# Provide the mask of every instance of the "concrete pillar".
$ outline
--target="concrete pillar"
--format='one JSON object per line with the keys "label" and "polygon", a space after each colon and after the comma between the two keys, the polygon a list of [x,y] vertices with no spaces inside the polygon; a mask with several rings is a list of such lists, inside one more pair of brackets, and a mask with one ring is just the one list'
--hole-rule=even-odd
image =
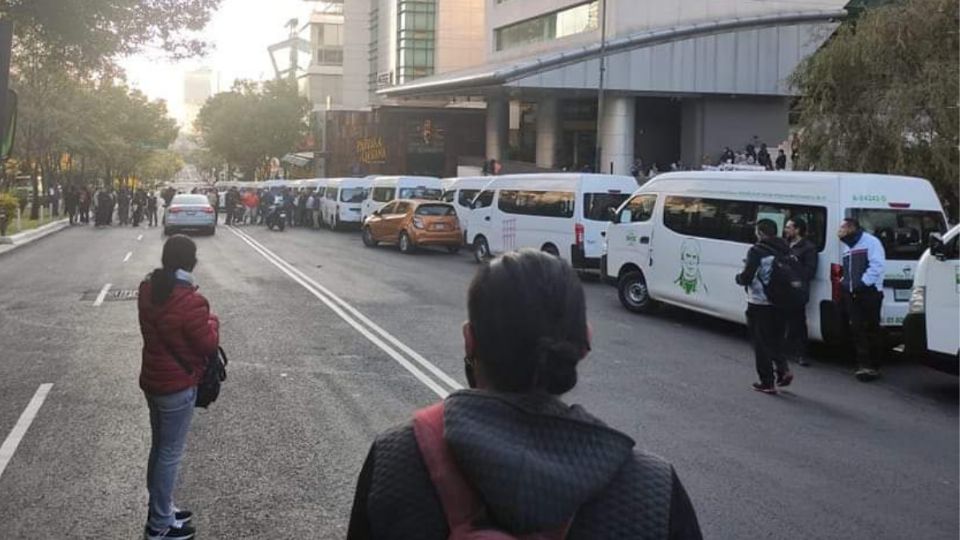
{"label": "concrete pillar", "polygon": [[536,124],[536,166],[544,168],[554,168],[556,164],[557,142],[558,142],[560,121],[558,115],[558,106],[556,98],[544,98],[537,103]]}
{"label": "concrete pillar", "polygon": [[629,175],[634,156],[636,103],[634,97],[607,96],[605,100],[603,117],[601,121],[600,136],[602,151],[601,169],[600,173],[610,173],[610,164],[613,163],[613,174],[624,175]]}
{"label": "concrete pillar", "polygon": [[509,114],[509,103],[507,100],[498,98],[488,98],[487,103],[486,126],[486,159],[496,159],[499,161],[505,158],[508,142]]}

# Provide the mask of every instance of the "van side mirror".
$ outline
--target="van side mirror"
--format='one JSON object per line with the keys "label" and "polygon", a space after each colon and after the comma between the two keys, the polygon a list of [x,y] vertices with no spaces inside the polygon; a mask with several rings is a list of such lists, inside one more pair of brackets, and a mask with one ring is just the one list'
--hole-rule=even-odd
{"label": "van side mirror", "polygon": [[632,211],[629,209],[624,209],[619,216],[619,223],[623,224],[627,224],[632,222]]}
{"label": "van side mirror", "polygon": [[942,261],[946,259],[945,247],[940,233],[931,233],[928,239],[928,246],[932,256]]}
{"label": "van side mirror", "polygon": [[378,217],[381,215],[381,211],[379,210],[375,210],[372,212],[372,216],[374,216]]}

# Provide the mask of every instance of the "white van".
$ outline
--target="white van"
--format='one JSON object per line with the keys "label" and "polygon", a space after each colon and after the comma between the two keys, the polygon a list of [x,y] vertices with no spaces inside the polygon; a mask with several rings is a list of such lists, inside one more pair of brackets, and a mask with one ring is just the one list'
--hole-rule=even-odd
{"label": "white van", "polygon": [[362,204],[361,219],[366,220],[374,211],[378,210],[394,199],[421,199],[438,200],[442,197],[443,189],[440,179],[435,177],[405,176],[379,176],[373,178],[372,185],[367,197]]}
{"label": "white van", "polygon": [[789,218],[800,218],[808,224],[808,239],[818,246],[820,254],[817,274],[811,285],[807,314],[810,338],[832,342],[844,336],[839,309],[841,266],[841,245],[836,233],[843,218],[854,217],[883,243],[887,254],[882,324],[888,327],[900,327],[906,314],[915,270],[929,233],[945,231],[945,216],[933,187],[925,179],[860,173],[731,171],[727,172],[681,172],[662,174],[647,182],[619,210],[607,233],[607,253],[602,264],[605,278],[618,286],[621,301],[628,310],[645,313],[659,301],[737,322],[745,322],[746,297],[743,288],[733,280],[742,269],[747,250],[755,241],[755,225],[759,219],[773,219],[780,230]]}
{"label": "white van", "polygon": [[921,257],[914,276],[913,290],[909,304],[909,311],[903,324],[905,349],[908,355],[940,370],[955,374],[960,370],[960,244],[960,226],[955,226],[944,235],[934,235],[929,242],[930,247]]}
{"label": "white van", "polygon": [[333,230],[339,230],[345,225],[359,225],[361,221],[361,214],[362,206],[373,183],[373,177],[353,178],[330,178],[326,183],[324,193],[320,206],[321,222]]}
{"label": "white van", "polygon": [[461,230],[465,233],[469,230],[469,217],[472,211],[472,205],[473,201],[483,188],[487,187],[494,179],[494,177],[488,176],[480,176],[476,177],[466,177],[450,179],[443,179],[446,184],[443,196],[443,200],[450,203],[454,206],[460,225]]}
{"label": "white van", "polygon": [[467,243],[473,247],[475,257],[479,262],[492,255],[521,248],[533,248],[545,251],[567,260],[577,269],[599,269],[603,246],[602,235],[609,223],[609,211],[618,207],[638,187],[634,178],[628,176],[570,173],[545,173],[497,176],[476,197],[469,218],[469,228],[466,232]]}

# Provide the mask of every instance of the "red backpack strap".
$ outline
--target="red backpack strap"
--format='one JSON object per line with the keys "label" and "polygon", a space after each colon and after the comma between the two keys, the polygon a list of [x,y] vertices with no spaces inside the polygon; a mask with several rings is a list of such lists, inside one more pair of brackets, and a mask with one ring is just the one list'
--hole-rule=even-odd
{"label": "red backpack strap", "polygon": [[447,444],[444,439],[443,403],[441,402],[416,412],[413,421],[414,432],[420,452],[439,497],[452,535],[457,531],[471,528],[474,520],[483,514],[484,508],[473,488],[469,485],[458,468]]}

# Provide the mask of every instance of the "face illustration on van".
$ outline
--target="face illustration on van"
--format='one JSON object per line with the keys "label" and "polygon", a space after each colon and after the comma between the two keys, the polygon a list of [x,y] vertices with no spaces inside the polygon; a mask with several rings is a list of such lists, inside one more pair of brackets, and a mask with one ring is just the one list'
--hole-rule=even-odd
{"label": "face illustration on van", "polygon": [[701,287],[703,292],[707,293],[708,289],[703,279],[700,269],[701,248],[699,243],[696,239],[690,238],[686,238],[681,245],[681,269],[680,274],[674,282],[688,295],[695,294]]}

